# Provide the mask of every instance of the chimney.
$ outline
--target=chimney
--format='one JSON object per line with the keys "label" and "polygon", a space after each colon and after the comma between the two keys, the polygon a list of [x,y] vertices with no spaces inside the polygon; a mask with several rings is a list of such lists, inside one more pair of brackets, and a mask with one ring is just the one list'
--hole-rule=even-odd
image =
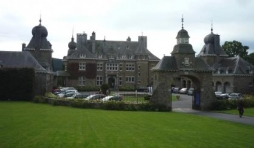
{"label": "chimney", "polygon": [[26,44],[24,43],[22,43],[22,50],[23,52],[26,46]]}

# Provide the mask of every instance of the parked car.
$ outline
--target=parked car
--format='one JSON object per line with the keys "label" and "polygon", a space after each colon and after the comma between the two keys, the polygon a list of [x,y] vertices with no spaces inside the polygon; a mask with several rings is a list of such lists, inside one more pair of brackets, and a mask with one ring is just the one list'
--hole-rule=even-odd
{"label": "parked car", "polygon": [[189,88],[187,92],[187,95],[193,95],[194,91],[194,88]]}
{"label": "parked car", "polygon": [[107,95],[101,94],[92,94],[94,95],[90,95],[86,98],[84,99],[87,100],[99,100],[105,97]]}
{"label": "parked car", "polygon": [[229,100],[236,99],[243,99],[243,95],[240,93],[230,93],[228,97]]}
{"label": "parked car", "polygon": [[179,93],[184,94],[188,93],[187,92],[187,88],[181,88],[179,92]]}
{"label": "parked car", "polygon": [[88,97],[90,95],[86,94],[82,94],[78,93],[79,94],[75,94],[77,95],[73,98],[78,99],[84,99]]}
{"label": "parked car", "polygon": [[115,96],[107,96],[103,98],[102,99],[103,102],[110,101],[114,101],[112,100],[117,101],[121,101],[122,100],[122,96],[121,95],[117,95]]}
{"label": "parked car", "polygon": [[223,92],[218,91],[216,92],[215,93],[216,98],[219,98],[222,93]]}
{"label": "parked car", "polygon": [[173,87],[172,89],[172,93],[179,93],[180,88],[176,87]]}
{"label": "parked car", "polygon": [[65,97],[66,94],[73,93],[74,94],[79,92],[76,90],[65,90],[61,92],[62,93],[57,94],[57,96],[63,98],[61,97]]}
{"label": "parked car", "polygon": [[229,97],[229,93],[223,93],[217,98],[220,99],[228,99]]}

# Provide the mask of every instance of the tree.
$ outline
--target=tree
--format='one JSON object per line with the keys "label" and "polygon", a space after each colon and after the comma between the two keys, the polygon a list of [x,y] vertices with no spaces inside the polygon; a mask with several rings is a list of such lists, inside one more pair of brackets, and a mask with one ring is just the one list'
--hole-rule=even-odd
{"label": "tree", "polygon": [[249,54],[246,60],[247,61],[253,65],[254,65],[254,52],[253,52]]}
{"label": "tree", "polygon": [[234,40],[231,42],[232,41],[227,41],[222,45],[222,49],[226,52],[227,55],[228,53],[229,57],[239,56],[244,59],[247,60],[248,58],[248,51],[246,51],[250,48],[247,46],[243,46],[242,43]]}

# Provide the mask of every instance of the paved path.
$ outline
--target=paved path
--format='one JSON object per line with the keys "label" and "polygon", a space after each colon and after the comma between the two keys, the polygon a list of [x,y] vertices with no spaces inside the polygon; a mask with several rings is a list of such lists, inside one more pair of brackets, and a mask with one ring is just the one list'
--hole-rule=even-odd
{"label": "paved path", "polygon": [[175,112],[179,112],[193,114],[201,116],[206,116],[223,120],[239,123],[245,124],[252,125],[254,126],[254,117],[250,117],[244,116],[241,118],[237,115],[227,114],[211,112],[207,112],[203,111],[192,110],[191,107],[192,97],[190,96],[184,95],[180,95],[180,99],[179,101],[175,101],[172,103],[173,111]]}

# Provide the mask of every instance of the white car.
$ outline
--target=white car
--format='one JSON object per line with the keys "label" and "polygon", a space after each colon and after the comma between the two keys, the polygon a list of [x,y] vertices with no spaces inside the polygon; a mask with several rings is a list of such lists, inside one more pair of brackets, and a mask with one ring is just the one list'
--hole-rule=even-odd
{"label": "white car", "polygon": [[121,95],[118,95],[114,96],[107,96],[103,98],[102,99],[103,102],[110,101],[121,101],[122,100],[122,96]]}

